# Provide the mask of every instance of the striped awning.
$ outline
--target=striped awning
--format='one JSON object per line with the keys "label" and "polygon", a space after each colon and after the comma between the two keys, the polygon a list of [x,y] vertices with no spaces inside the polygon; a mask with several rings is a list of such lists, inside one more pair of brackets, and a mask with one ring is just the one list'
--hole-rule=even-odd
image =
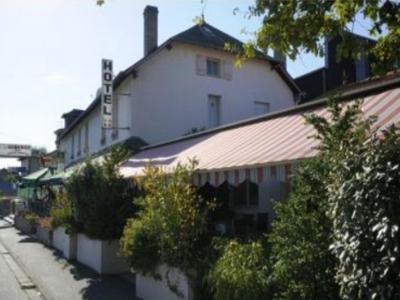
{"label": "striped awning", "polygon": [[[175,142],[147,149],[135,155],[122,165],[120,170],[123,176],[128,177],[143,176],[146,165],[150,164],[164,168],[167,173],[179,164],[186,163],[191,159],[196,159],[198,163],[198,175],[196,181],[200,184],[207,182],[216,185],[226,180],[232,183],[238,183],[248,179],[258,183],[269,177],[274,176],[283,180],[287,178],[293,165],[297,162],[315,155],[318,142],[310,137],[315,133],[313,127],[305,123],[304,113],[313,113],[323,116],[329,116],[325,105],[316,108],[304,109],[296,109],[289,111],[285,114],[270,118],[262,118],[251,123],[245,123],[244,125],[217,131],[191,138],[182,139]],[[385,128],[392,124],[400,122],[400,88],[395,88],[363,99],[362,108],[365,117],[375,115],[378,119],[375,125],[380,128]]]}

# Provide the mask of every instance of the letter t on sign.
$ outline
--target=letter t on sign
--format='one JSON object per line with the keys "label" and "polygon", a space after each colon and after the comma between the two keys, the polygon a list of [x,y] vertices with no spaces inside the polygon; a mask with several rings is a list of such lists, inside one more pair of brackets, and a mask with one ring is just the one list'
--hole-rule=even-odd
{"label": "letter t on sign", "polygon": [[101,99],[102,99],[101,103],[102,107],[102,128],[112,128],[112,107],[113,91],[112,87],[113,69],[113,60],[102,59],[102,72],[101,76],[102,80]]}

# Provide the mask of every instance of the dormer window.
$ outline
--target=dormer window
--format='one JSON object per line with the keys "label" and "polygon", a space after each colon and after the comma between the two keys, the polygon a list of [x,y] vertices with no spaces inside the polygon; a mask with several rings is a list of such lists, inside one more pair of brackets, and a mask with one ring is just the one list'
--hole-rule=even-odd
{"label": "dormer window", "polygon": [[217,59],[207,58],[207,75],[210,76],[217,77],[221,77],[221,64],[220,60]]}

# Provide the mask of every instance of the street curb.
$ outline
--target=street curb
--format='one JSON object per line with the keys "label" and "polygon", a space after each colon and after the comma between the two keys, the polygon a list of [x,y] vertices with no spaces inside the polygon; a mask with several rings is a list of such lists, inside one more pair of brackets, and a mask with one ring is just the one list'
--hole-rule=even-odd
{"label": "street curb", "polygon": [[[4,243],[0,240],[0,255],[3,257],[10,269],[13,273],[21,289],[24,290],[31,299],[46,299],[46,298],[29,276],[25,270],[24,265],[16,258],[12,254]],[[38,296],[31,292],[36,291]]]}

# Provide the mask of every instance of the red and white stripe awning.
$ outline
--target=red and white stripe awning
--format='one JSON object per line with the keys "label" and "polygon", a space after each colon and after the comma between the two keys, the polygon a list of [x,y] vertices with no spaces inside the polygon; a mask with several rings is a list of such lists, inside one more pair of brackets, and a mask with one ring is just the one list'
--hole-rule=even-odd
{"label": "red and white stripe awning", "polygon": [[[120,170],[122,175],[126,177],[142,176],[146,165],[150,163],[164,168],[167,173],[179,164],[186,163],[191,159],[196,159],[198,163],[198,173],[195,182],[200,185],[208,182],[216,186],[226,180],[235,185],[247,179],[256,182],[261,182],[271,177],[285,181],[290,173],[293,164],[301,160],[314,156],[318,142],[310,137],[315,133],[313,127],[305,123],[304,113],[315,113],[321,116],[328,116],[325,106],[313,109],[289,112],[285,115],[278,116],[270,119],[265,119],[233,128],[209,133],[201,136],[180,140],[176,142],[147,149],[135,155],[122,165]],[[375,126],[385,128],[392,124],[400,122],[400,88],[395,88],[390,90],[365,98],[362,105],[362,109],[366,117],[373,115],[377,116],[378,120]]]}

